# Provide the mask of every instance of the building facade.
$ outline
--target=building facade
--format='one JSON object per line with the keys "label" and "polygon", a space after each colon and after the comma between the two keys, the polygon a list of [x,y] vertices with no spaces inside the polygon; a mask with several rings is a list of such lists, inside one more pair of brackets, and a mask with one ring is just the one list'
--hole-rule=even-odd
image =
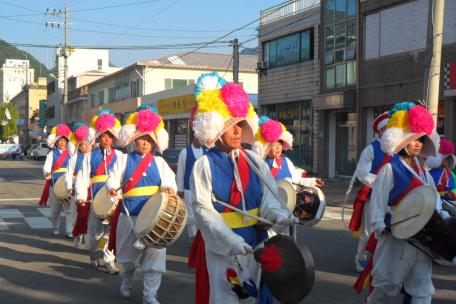
{"label": "building facade", "polygon": [[29,60],[6,59],[2,66],[0,70],[0,103],[7,103],[14,97],[21,92],[25,85],[29,85],[34,82],[34,69],[30,68],[30,64]]}
{"label": "building facade", "polygon": [[[258,83],[258,101],[261,114],[267,115],[282,122],[293,135],[294,139],[293,149],[285,153],[297,165],[313,172],[318,172],[319,157],[314,148],[319,140],[314,125],[316,121],[312,104],[312,100],[319,94],[320,68],[319,51],[320,8],[318,2],[300,1],[290,1],[288,5],[281,4],[263,11],[260,13],[258,69],[259,78]],[[283,7],[278,10],[279,6]]]}

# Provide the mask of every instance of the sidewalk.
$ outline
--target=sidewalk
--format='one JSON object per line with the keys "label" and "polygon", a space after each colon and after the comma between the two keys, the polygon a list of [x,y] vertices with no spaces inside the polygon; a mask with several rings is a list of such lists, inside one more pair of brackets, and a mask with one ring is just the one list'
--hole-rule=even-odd
{"label": "sidewalk", "polygon": [[[338,178],[324,179],[325,185],[323,189],[326,198],[326,202],[328,206],[332,206],[341,207],[351,178],[346,178],[336,177]],[[350,196],[348,200],[347,204],[351,205],[361,185],[355,183]]]}

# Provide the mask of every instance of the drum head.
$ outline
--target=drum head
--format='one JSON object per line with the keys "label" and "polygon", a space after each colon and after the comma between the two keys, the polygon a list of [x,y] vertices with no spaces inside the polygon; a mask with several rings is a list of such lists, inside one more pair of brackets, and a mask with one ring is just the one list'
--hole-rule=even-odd
{"label": "drum head", "polygon": [[423,228],[430,220],[435,210],[438,194],[431,186],[420,186],[411,191],[400,201],[398,205],[392,208],[391,232],[397,239],[406,239],[413,236],[423,229]]}
{"label": "drum head", "polygon": [[143,237],[149,233],[152,227],[156,225],[160,218],[159,216],[166,207],[166,203],[168,200],[168,194],[164,192],[160,192],[151,196],[145,204],[141,210],[137,218],[135,226],[135,232],[138,236]]}
{"label": "drum head", "polygon": [[65,177],[66,176],[62,175],[55,182],[53,186],[54,195],[55,195],[57,199],[62,200],[67,199],[71,197],[71,195],[67,190],[65,186]]}
{"label": "drum head", "polygon": [[289,181],[285,180],[281,180],[277,181],[278,190],[278,194],[281,199],[281,201],[288,209],[291,213],[293,211],[296,205],[296,192],[293,186]]}
{"label": "drum head", "polygon": [[298,186],[297,200],[296,207],[293,212],[294,215],[302,221],[300,222],[307,226],[312,226],[317,224],[323,217],[326,205],[325,196],[323,192],[317,187],[313,188]]}
{"label": "drum head", "polygon": [[96,216],[103,219],[107,217],[112,208],[115,203],[109,197],[108,199],[106,187],[101,187],[97,193],[96,194],[93,200],[93,211]]}

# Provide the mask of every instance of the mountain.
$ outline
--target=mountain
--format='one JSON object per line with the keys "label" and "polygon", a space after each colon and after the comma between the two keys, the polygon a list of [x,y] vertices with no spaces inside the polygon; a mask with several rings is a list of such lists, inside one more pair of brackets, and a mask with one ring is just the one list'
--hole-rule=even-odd
{"label": "mountain", "polygon": [[257,55],[258,53],[258,47],[253,47],[255,48],[245,48],[239,53],[242,55]]}
{"label": "mountain", "polygon": [[[30,62],[30,66],[35,69],[35,78],[39,76],[48,76],[49,72],[47,68],[32,55],[30,53],[21,50],[5,41],[0,39],[0,67],[5,63],[5,59],[19,59],[24,60],[26,57],[27,54],[27,58]],[[41,68],[41,75],[40,72],[40,66]]]}

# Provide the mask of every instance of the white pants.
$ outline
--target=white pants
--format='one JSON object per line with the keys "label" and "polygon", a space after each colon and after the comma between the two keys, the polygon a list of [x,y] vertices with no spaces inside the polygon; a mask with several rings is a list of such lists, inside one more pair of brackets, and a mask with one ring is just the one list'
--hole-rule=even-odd
{"label": "white pants", "polygon": [[411,245],[407,241],[394,238],[390,232],[382,235],[378,243],[374,256],[374,263],[372,273],[372,285],[374,288],[368,299],[368,303],[388,303],[388,297],[396,296],[400,291],[403,285],[406,292],[412,296],[412,303],[419,304],[426,304],[431,303],[432,296],[435,291],[432,281],[432,259],[422,252]]}
{"label": "white pants", "polygon": [[63,210],[66,219],[65,230],[67,235],[72,233],[74,221],[74,219],[71,208],[71,202],[69,203],[64,202],[57,199],[54,194],[53,189],[49,189],[49,202],[51,210],[51,219],[52,225],[54,230],[60,230],[60,215]]}
{"label": "white pants", "polygon": [[[228,267],[234,268],[239,275],[239,269],[234,256],[223,256],[212,252],[206,249],[206,261],[209,275],[210,295],[210,304],[227,304],[250,303],[255,303],[255,299],[251,297],[244,300],[240,299],[235,292],[232,291],[232,287],[226,278],[226,272]],[[255,260],[253,254],[249,254],[245,256],[237,256],[241,265],[244,269],[248,269],[251,277],[255,282],[258,289],[260,285],[260,272],[259,265]]]}
{"label": "white pants", "polygon": [[[366,246],[370,236],[364,228],[365,227],[366,219],[366,212],[363,212],[362,217],[362,221],[359,233],[359,239],[357,248],[357,252],[355,258],[355,264],[356,264],[360,261],[367,261],[369,258],[369,254],[365,249]],[[365,207],[364,211],[367,208]]]}
{"label": "white pants", "polygon": [[197,227],[195,222],[193,209],[192,206],[192,201],[191,194],[190,190],[184,190],[184,201],[187,207],[187,211],[188,215],[187,222],[186,226],[188,235],[190,238],[194,238],[196,234],[197,230]]}
{"label": "white pants", "polygon": [[102,245],[103,255],[103,261],[106,263],[114,262],[115,257],[112,251],[108,249],[108,240],[110,229],[110,225],[104,225],[101,220],[94,216],[92,205],[89,214],[88,223],[87,244],[87,248],[92,255],[98,250],[99,244]]}
{"label": "white pants", "polygon": [[[143,294],[145,299],[155,298],[161,283],[161,276],[166,270],[166,248],[162,249],[158,249],[147,247],[143,250],[138,250],[133,246],[137,239],[132,228],[132,225],[127,215],[121,213],[118,221],[116,235],[117,261],[118,262],[121,274],[124,279],[130,280],[133,276],[136,266],[139,265],[139,270],[144,273],[143,282],[144,287]],[[132,216],[131,218],[134,224],[136,221],[136,216]]]}

